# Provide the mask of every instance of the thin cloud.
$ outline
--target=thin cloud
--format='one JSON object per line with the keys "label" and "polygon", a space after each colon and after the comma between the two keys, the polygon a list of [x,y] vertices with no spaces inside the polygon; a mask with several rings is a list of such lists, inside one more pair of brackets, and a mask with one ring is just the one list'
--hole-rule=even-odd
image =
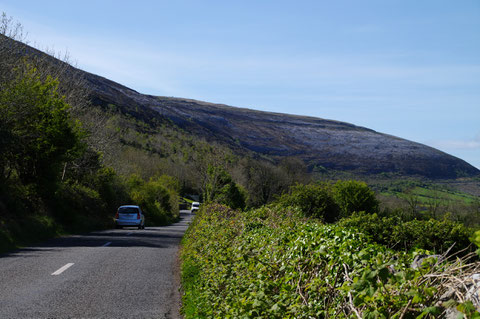
{"label": "thin cloud", "polygon": [[480,134],[478,135],[474,139],[468,140],[446,140],[434,141],[430,144],[438,148],[444,149],[455,150],[480,150]]}

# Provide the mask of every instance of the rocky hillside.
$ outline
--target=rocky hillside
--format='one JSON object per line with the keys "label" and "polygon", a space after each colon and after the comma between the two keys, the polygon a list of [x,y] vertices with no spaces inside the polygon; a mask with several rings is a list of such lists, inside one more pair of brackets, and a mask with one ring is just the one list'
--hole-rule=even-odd
{"label": "rocky hillside", "polygon": [[[67,66],[62,76],[83,78],[76,82],[88,87],[89,97],[93,105],[108,108],[113,107],[120,112],[152,125],[169,120],[185,131],[198,137],[223,144],[239,153],[252,153],[278,159],[287,156],[296,156],[304,160],[310,168],[316,167],[365,174],[376,174],[384,172],[410,176],[419,176],[437,179],[447,179],[476,176],[480,175],[480,171],[462,160],[430,147],[417,143],[347,123],[310,117],[266,112],[198,101],[184,98],[161,97],[142,94],[105,78]],[[51,64],[64,65],[62,62],[22,43],[0,36],[0,56],[4,60],[12,55],[30,55],[41,56]]]}
{"label": "rocky hillside", "polygon": [[101,77],[87,73],[86,77],[92,89],[92,97],[96,104],[113,104],[128,113],[148,121],[154,118],[167,118],[188,132],[204,137],[208,140],[215,140],[224,143],[237,150],[246,150],[275,157],[298,156],[307,162],[310,167],[320,166],[325,168],[367,174],[375,174],[385,172],[391,172],[403,175],[416,175],[431,178],[453,178],[479,175],[480,171],[462,160],[431,147],[347,123],[310,117],[265,112],[210,103],[189,99],[145,95]]}

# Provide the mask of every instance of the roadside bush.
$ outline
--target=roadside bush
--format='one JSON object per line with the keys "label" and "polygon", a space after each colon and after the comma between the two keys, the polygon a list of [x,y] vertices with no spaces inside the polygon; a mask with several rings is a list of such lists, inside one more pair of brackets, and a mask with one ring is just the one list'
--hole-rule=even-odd
{"label": "roadside bush", "polygon": [[117,175],[113,168],[105,167],[98,170],[93,177],[92,183],[96,188],[99,194],[101,199],[105,202],[106,209],[109,215],[113,216],[119,206],[130,201],[130,196],[128,192],[127,184],[122,177]]}
{"label": "roadside bush", "polygon": [[374,241],[387,247],[394,248],[394,247],[399,248],[398,241],[395,241],[392,235],[397,225],[402,225],[402,220],[397,216],[380,216],[376,213],[372,214],[363,212],[354,212],[350,217],[341,219],[338,225],[348,228],[353,228],[364,234],[368,235]]}
{"label": "roadside bush", "polygon": [[433,219],[425,220],[414,220],[406,222],[396,226],[392,234],[392,240],[397,241],[403,249],[419,248],[431,250],[437,253],[443,253],[453,245],[452,251],[458,251],[463,249],[470,244],[469,237],[473,234],[462,223],[449,220],[446,218],[443,220],[437,220]]}
{"label": "roadside bush", "polygon": [[379,203],[373,191],[363,182],[352,180],[346,181],[338,181],[334,184],[332,192],[333,193],[333,197],[336,203],[340,208],[342,218],[349,216],[354,212],[358,212],[363,211],[369,213],[377,213],[378,211]]}
{"label": "roadside bush", "polygon": [[130,190],[130,195],[134,203],[142,207],[147,218],[147,222],[156,225],[164,225],[173,221],[178,218],[179,196],[176,190],[172,188],[169,188],[169,183],[164,184],[166,178],[152,178],[147,182],[137,175],[132,175],[127,182]]}
{"label": "roadside bush", "polygon": [[7,251],[12,250],[15,248],[15,244],[14,240],[10,234],[8,230],[6,230],[4,225],[1,225],[0,230],[0,253],[6,252]]}
{"label": "roadside bush", "polygon": [[380,216],[377,214],[370,214],[363,212],[354,212],[351,217],[340,220],[339,225],[344,227],[355,228],[360,232],[369,236],[373,241],[394,249],[408,251],[414,249],[424,249],[438,253],[442,253],[449,249],[453,244],[452,252],[462,250],[470,244],[469,237],[471,233],[464,225],[459,222],[452,221],[447,219],[441,220],[430,219],[426,220],[404,220],[398,215],[392,215]]}
{"label": "roadside bush", "polygon": [[58,222],[62,224],[66,231],[71,232],[77,232],[86,231],[95,228],[99,228],[112,226],[112,217],[113,213],[108,211],[104,202],[97,191],[86,186],[77,183],[67,184],[63,183],[55,195],[55,199],[53,205],[53,210],[55,218]]}
{"label": "roadside bush", "polygon": [[304,213],[306,217],[311,217],[316,218],[328,223],[334,222],[338,219],[340,211],[338,206],[335,202],[330,189],[327,185],[313,184],[306,185],[298,184],[291,187],[288,193],[284,194],[277,199],[274,204],[284,208],[291,207],[297,207]]}
{"label": "roadside bush", "polygon": [[59,226],[52,217],[35,214],[19,219],[8,220],[8,223],[2,222],[0,226],[0,252],[5,252],[21,246],[29,244],[33,241],[44,240],[51,238],[59,234],[60,230]]}

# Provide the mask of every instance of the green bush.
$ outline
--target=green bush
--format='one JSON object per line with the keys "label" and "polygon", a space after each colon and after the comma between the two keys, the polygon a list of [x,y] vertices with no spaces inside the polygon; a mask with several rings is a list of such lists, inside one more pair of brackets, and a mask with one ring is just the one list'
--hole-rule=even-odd
{"label": "green bush", "polygon": [[452,251],[457,251],[463,249],[469,245],[469,237],[471,233],[463,224],[453,221],[447,219],[441,220],[430,219],[426,220],[403,220],[400,215],[394,215],[380,216],[377,214],[370,214],[363,212],[358,212],[347,218],[342,219],[338,224],[344,227],[354,228],[372,238],[373,241],[394,249],[407,251],[415,248],[429,250],[438,253],[442,253],[447,250],[454,244]]}
{"label": "green bush", "polygon": [[96,171],[95,175],[93,177],[93,181],[92,183],[96,188],[101,198],[105,203],[106,208],[109,214],[113,216],[119,206],[129,201],[130,201],[130,196],[124,179],[117,175],[113,168],[108,167],[104,167]]}
{"label": "green bush", "polygon": [[358,212],[362,211],[370,213],[374,213],[378,212],[379,203],[373,191],[363,182],[352,180],[346,181],[337,181],[333,187],[333,196],[335,201],[340,208],[342,217],[346,217],[350,215],[354,212]]}
{"label": "green bush", "polygon": [[0,228],[0,253],[6,252],[10,250],[12,250],[16,247],[14,239],[12,237],[9,232],[5,229],[4,229],[4,225],[2,225],[3,227]]}
{"label": "green bush", "polygon": [[140,206],[144,210],[148,224],[161,225],[167,224],[178,218],[179,196],[175,188],[172,188],[171,179],[166,177],[152,178],[146,183],[143,179],[136,175],[133,175],[129,178],[128,183],[130,190],[130,195],[134,203]]}
{"label": "green bush", "polygon": [[71,184],[62,184],[55,196],[55,203],[53,209],[56,220],[63,225],[66,231],[71,232],[80,232],[92,229],[112,226],[112,217],[114,213],[107,210],[106,205],[97,191],[86,186],[76,183]]}
{"label": "green bush", "polygon": [[53,218],[48,216],[36,214],[32,214],[32,215],[19,219],[8,220],[7,223],[2,222],[0,226],[0,252],[7,252],[21,246],[29,245],[33,242],[48,239],[57,236],[60,232],[60,228]]}
{"label": "green bush", "polygon": [[217,196],[216,194],[215,202],[226,205],[234,209],[244,209],[246,205],[246,193],[243,188],[232,181],[224,186],[219,190]]}
{"label": "green bush", "polygon": [[396,226],[392,234],[392,240],[397,241],[401,247],[405,249],[418,248],[431,250],[437,253],[443,253],[453,245],[452,251],[458,251],[463,249],[470,244],[469,238],[472,234],[462,223],[449,220],[446,218],[443,220],[437,220],[433,219],[425,220],[414,220],[406,222]]}
{"label": "green bush", "polygon": [[313,184],[306,185],[298,184],[291,187],[288,193],[284,194],[280,197],[277,200],[274,204],[284,208],[291,207],[297,207],[304,213],[306,217],[312,217],[317,218],[325,222],[335,222],[339,216],[339,207],[335,202],[330,189],[327,185]]}
{"label": "green bush", "polygon": [[344,227],[357,229],[358,231],[371,237],[373,241],[391,248],[395,247],[400,248],[398,241],[395,241],[392,235],[397,226],[402,224],[402,220],[397,216],[380,216],[376,213],[372,214],[363,212],[354,212],[350,217],[341,219],[338,224]]}

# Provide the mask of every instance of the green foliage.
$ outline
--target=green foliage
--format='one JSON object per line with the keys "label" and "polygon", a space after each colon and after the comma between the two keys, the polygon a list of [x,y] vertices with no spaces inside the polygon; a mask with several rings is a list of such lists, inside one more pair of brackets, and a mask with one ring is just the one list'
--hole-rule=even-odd
{"label": "green foliage", "polygon": [[479,249],[478,248],[477,253],[480,257],[480,230],[479,230],[475,232],[471,240]]}
{"label": "green foliage", "polygon": [[398,245],[398,241],[395,240],[392,235],[397,226],[402,224],[402,219],[398,216],[381,216],[377,213],[371,214],[364,212],[355,212],[350,217],[341,219],[339,225],[349,228],[355,228],[360,232],[369,236],[377,243],[393,248],[393,247],[404,248]]}
{"label": "green foliage", "polygon": [[17,77],[0,92],[0,118],[6,139],[2,139],[2,144],[5,148],[1,155],[2,175],[14,169],[23,184],[31,183],[38,186],[38,190],[42,192],[52,191],[56,186],[60,176],[59,171],[63,163],[76,157],[83,150],[84,146],[81,142],[81,134],[79,128],[70,118],[68,112],[69,105],[65,103],[61,96],[57,93],[58,82],[48,77],[43,82],[37,70],[27,65],[25,69],[17,69]]}
{"label": "green foliage", "polygon": [[109,215],[113,214],[119,206],[127,202],[130,198],[127,188],[126,184],[122,178],[116,174],[112,167],[102,167],[95,172],[92,177],[91,185],[96,188],[100,197],[105,203],[106,209]]}
{"label": "green foliage", "polygon": [[223,167],[210,165],[208,168],[207,173],[208,178],[205,190],[205,202],[214,202],[226,205],[235,209],[244,209],[246,204],[246,193],[240,186],[235,183],[229,173]]}
{"label": "green foliage", "polygon": [[245,202],[246,194],[245,190],[238,185],[232,181],[221,188],[215,199],[215,202],[226,205],[234,209],[244,209],[246,204]]}
{"label": "green foliage", "polygon": [[96,190],[78,183],[62,184],[55,194],[55,200],[53,204],[53,214],[57,222],[62,225],[64,231],[71,232],[78,232],[87,231],[93,228],[99,228],[111,226],[111,212],[107,211],[105,203]]}
{"label": "green foliage", "polygon": [[364,318],[432,318],[439,315],[444,309],[437,304],[440,288],[424,275],[430,268],[414,269],[409,267],[414,255],[401,252],[396,252],[374,242],[367,236],[352,228],[339,225],[324,225],[315,220],[305,220],[302,212],[289,208],[265,208],[244,212],[235,211],[220,205],[210,205],[205,207],[198,213],[183,240],[182,263],[183,286],[185,291],[183,307],[186,318],[346,318],[358,316]]}
{"label": "green foliage", "polygon": [[354,228],[370,237],[376,242],[389,247],[399,250],[410,250],[414,248],[429,250],[439,253],[445,252],[454,244],[452,251],[457,251],[463,249],[469,245],[469,237],[472,233],[462,224],[448,219],[438,220],[433,219],[423,220],[405,220],[399,215],[394,214],[385,216],[381,216],[377,214],[370,214],[362,212],[352,214],[349,218],[342,219],[339,224],[345,227]]}
{"label": "green foliage", "polygon": [[137,175],[131,175],[127,182],[130,191],[130,195],[134,203],[140,206],[144,211],[147,218],[147,222],[156,225],[165,225],[175,220],[178,216],[179,199],[177,190],[178,184],[176,181],[169,177],[164,176],[157,178],[152,178],[146,182],[140,177]]}
{"label": "green foliage", "polygon": [[291,187],[288,193],[282,195],[276,202],[280,206],[285,208],[290,207],[297,207],[308,217],[312,217],[317,218],[325,222],[333,222],[339,217],[339,207],[335,202],[330,187],[327,185],[313,184],[306,185],[298,184]]}
{"label": "green foliage", "polygon": [[4,225],[2,225],[3,227],[0,228],[0,253],[7,252],[5,251],[13,250],[15,247],[15,242],[10,233],[5,229],[4,229]]}
{"label": "green foliage", "polygon": [[480,314],[477,310],[475,306],[473,304],[470,300],[456,306],[458,307],[455,308],[462,313],[466,315],[465,316],[464,318],[475,319],[480,319]]}
{"label": "green foliage", "polygon": [[337,181],[333,187],[333,196],[337,204],[340,208],[342,217],[350,216],[354,212],[364,211],[370,213],[374,213],[378,212],[379,203],[373,191],[363,182],[352,180],[346,181]]}

